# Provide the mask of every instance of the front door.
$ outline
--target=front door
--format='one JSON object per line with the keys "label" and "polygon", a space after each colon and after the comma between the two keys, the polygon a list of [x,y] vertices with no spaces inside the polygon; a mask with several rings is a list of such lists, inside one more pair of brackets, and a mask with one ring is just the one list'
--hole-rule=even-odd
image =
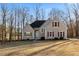
{"label": "front door", "polygon": [[39,37],[39,31],[35,31],[35,39],[38,39]]}

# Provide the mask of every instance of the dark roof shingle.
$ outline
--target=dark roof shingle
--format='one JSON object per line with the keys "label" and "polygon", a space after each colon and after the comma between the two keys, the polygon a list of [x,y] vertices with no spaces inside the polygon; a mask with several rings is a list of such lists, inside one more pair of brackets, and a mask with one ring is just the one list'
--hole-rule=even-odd
{"label": "dark roof shingle", "polygon": [[44,24],[45,20],[38,20],[34,21],[34,22],[30,24],[32,28],[38,28],[42,26]]}

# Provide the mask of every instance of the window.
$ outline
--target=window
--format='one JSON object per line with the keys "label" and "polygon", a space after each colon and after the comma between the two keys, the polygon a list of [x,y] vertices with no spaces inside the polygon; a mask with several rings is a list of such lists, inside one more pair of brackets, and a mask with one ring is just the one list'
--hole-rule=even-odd
{"label": "window", "polygon": [[60,37],[62,37],[62,32],[60,32]]}
{"label": "window", "polygon": [[57,27],[57,22],[55,22],[55,27]]}
{"label": "window", "polygon": [[59,22],[52,22],[52,27],[59,27]]}
{"label": "window", "polygon": [[50,38],[52,33],[53,32],[50,32]]}
{"label": "window", "polygon": [[24,35],[27,36],[31,36],[33,34],[30,32],[24,32]]}
{"label": "window", "polygon": [[65,33],[64,32],[60,32],[60,37],[64,37]]}
{"label": "window", "polygon": [[52,36],[54,37],[54,32],[52,32]]}
{"label": "window", "polygon": [[24,32],[24,35],[26,35],[26,32]]}
{"label": "window", "polygon": [[45,32],[45,29],[40,30],[43,32]]}

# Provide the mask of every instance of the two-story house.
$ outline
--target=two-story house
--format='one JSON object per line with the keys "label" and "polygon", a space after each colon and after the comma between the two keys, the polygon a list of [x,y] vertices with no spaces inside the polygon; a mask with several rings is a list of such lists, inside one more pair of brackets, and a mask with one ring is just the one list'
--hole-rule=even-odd
{"label": "two-story house", "polygon": [[64,21],[58,20],[37,20],[32,23],[30,24],[27,23],[23,30],[22,37],[24,39],[41,39],[43,36],[45,39],[49,39],[60,38],[67,39],[67,27]]}

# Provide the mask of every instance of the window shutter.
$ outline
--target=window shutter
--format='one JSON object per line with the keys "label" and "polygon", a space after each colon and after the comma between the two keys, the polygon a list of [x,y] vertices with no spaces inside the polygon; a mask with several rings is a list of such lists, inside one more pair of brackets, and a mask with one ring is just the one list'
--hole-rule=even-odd
{"label": "window shutter", "polygon": [[49,37],[49,32],[47,32],[47,37]]}
{"label": "window shutter", "polygon": [[52,36],[54,37],[54,32],[52,32]]}
{"label": "window shutter", "polygon": [[58,28],[59,26],[59,21],[58,23]]}
{"label": "window shutter", "polygon": [[54,27],[54,22],[52,22],[52,27]]}

